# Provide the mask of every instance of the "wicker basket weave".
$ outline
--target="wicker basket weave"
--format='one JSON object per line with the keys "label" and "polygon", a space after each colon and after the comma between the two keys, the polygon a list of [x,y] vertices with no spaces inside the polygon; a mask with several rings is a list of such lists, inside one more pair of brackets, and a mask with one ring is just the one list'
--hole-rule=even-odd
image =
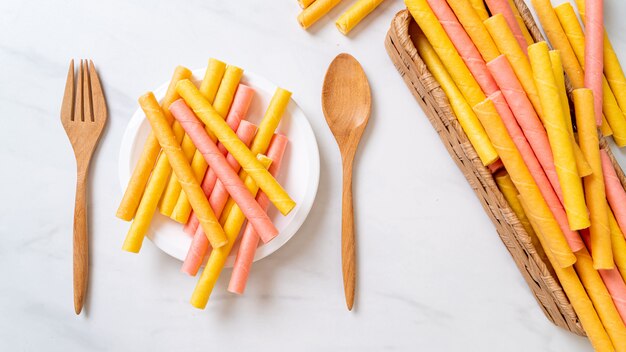
{"label": "wicker basket weave", "polygon": [[[411,33],[419,29],[407,10],[398,13],[393,20],[385,42],[387,52],[410,90],[423,109],[451,156],[463,173],[478,197],[484,209],[495,225],[499,235],[519,269],[547,318],[555,324],[578,335],[586,335],[577,317],[549,263],[543,261],[518,219],[499,190],[489,169],[483,165],[457,120],[445,94],[420,57],[411,38]],[[514,0],[531,34],[536,41],[544,40],[541,33],[523,0]],[[626,177],[608,148],[606,141],[602,137],[600,146],[609,153],[622,184],[626,188]]]}

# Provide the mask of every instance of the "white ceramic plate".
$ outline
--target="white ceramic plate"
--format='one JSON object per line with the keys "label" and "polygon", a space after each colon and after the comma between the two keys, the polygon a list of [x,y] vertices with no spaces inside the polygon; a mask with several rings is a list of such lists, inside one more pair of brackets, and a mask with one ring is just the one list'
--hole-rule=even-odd
{"label": "white ceramic plate", "polygon": [[[286,216],[282,216],[271,204],[268,214],[279,231],[279,235],[269,243],[260,245],[253,260],[257,261],[269,255],[285,244],[298,230],[305,220],[313,204],[318,187],[320,163],[317,143],[312,129],[302,110],[292,98],[277,130],[289,138],[289,142],[279,174],[277,179],[298,205]],[[138,109],[131,118],[122,140],[119,161],[119,174],[122,190],[126,187],[134,166],[138,160],[145,141],[151,129],[142,110]],[[182,225],[162,215],[157,210],[147,236],[162,250],[181,261],[185,259],[192,237],[183,232]],[[256,92],[249,110],[247,119],[258,125],[277,86],[267,80],[251,73],[245,73],[241,82],[253,88]],[[168,83],[165,83],[153,92],[157,99],[163,99]],[[205,69],[193,70],[193,78],[197,84],[204,75]],[[236,244],[225,266],[230,267],[234,264],[234,255],[237,249]]]}

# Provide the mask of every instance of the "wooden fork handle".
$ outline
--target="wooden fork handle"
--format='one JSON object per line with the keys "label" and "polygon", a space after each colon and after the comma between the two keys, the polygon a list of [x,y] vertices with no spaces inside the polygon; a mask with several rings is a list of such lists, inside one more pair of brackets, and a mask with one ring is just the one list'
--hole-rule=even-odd
{"label": "wooden fork handle", "polygon": [[342,264],[342,268],[345,298],[348,310],[351,311],[354,303],[356,274],[355,253],[355,239],[352,194],[352,174],[353,156],[346,156],[343,161],[343,180],[342,211],[342,238],[341,242]]}
{"label": "wooden fork handle", "polygon": [[87,166],[78,166],[75,204],[74,212],[73,245],[73,277],[74,299],[74,306],[76,314],[80,314],[83,307],[87,287],[89,258],[87,218],[86,193],[88,164]]}

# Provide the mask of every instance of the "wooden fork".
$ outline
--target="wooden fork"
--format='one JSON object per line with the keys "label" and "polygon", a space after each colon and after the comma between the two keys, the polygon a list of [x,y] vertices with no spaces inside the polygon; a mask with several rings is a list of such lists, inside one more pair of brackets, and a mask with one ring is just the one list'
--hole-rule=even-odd
{"label": "wooden fork", "polygon": [[76,314],[80,314],[83,306],[87,287],[89,258],[86,191],[87,179],[91,157],[104,128],[107,117],[107,108],[99,79],[92,61],[80,60],[80,66],[78,72],[78,80],[75,85],[74,60],[71,60],[61,110],[61,120],[74,151],[77,167],[77,182],[74,214],[73,257],[73,271],[74,305]]}

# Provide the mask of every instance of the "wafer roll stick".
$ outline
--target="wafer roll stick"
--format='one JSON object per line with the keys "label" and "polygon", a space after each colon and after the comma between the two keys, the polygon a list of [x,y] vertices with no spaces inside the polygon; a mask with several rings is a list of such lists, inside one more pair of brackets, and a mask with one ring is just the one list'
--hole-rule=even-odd
{"label": "wafer roll stick", "polygon": [[527,48],[528,44],[516,19],[508,0],[486,0],[486,2],[492,15],[502,14],[523,52],[527,55]]}
{"label": "wafer roll stick", "polygon": [[556,86],[549,55],[547,42],[540,42],[529,46],[529,55],[534,78],[542,105],[552,107],[544,110],[543,122],[546,129],[555,161],[555,166],[561,187],[564,191],[563,194],[565,210],[572,230],[577,230],[589,227],[590,223],[582,187],[582,182],[577,170],[572,143],[563,116],[558,90]]}
{"label": "wafer roll stick", "polygon": [[487,64],[488,67],[511,109],[517,121],[524,133],[551,184],[561,203],[563,204],[563,196],[562,191],[554,164],[554,160],[547,134],[530,101],[524,91],[510,64],[505,56],[502,55]]}
{"label": "wafer roll stick", "polygon": [[626,351],[626,328],[619,314],[608,290],[601,278],[599,273],[594,269],[591,257],[585,248],[576,253],[577,260],[575,264],[575,268],[587,292],[608,335],[611,340],[616,351]]}
{"label": "wafer roll stick", "polygon": [[518,219],[521,225],[529,236],[535,248],[542,249],[536,234],[529,221],[518,198],[519,193],[510,177],[506,171],[502,171],[497,173],[494,178],[499,189]]}
{"label": "wafer roll stick", "polygon": [[435,15],[426,0],[405,0],[408,9],[439,57],[444,58],[443,62],[444,66],[456,85],[463,95],[468,103],[473,106],[483,101],[486,97],[485,95],[460,56]]}
{"label": "wafer roll stick", "polygon": [[[228,216],[224,226],[229,242],[230,243],[220,248],[214,248],[211,252],[204,270],[195,288],[191,298],[191,304],[195,307],[201,309],[205,308],[217,280],[222,270],[245,219],[239,207],[235,205]],[[255,197],[259,189],[253,179],[247,175],[245,182],[246,188]],[[267,172],[272,160],[259,154],[259,162]]]}
{"label": "wafer roll stick", "polygon": [[587,0],[585,18],[586,30],[584,75],[585,86],[593,91],[594,101],[594,106],[596,106],[596,120],[598,127],[602,122],[601,118],[602,112],[603,86],[603,41],[604,27],[603,0]]}
{"label": "wafer roll stick", "polygon": [[[243,232],[233,269],[229,283],[228,290],[233,293],[242,294],[244,292],[248,277],[260,238],[258,233],[248,223]],[[284,135],[275,135],[272,140],[267,155],[273,162],[269,169],[273,176],[277,176],[288,141]],[[257,195],[257,200],[261,206],[267,209],[270,200],[261,192]],[[267,242],[273,238],[264,238],[262,242]]]}
{"label": "wafer roll stick", "polygon": [[[157,208],[158,203],[170,177],[171,169],[167,156],[159,157],[144,192],[129,230],[125,238],[122,249],[129,252],[138,253],[142,247],[143,241],[148,231],[151,222]],[[175,130],[174,131],[177,144],[181,142],[183,138],[184,132],[182,128]]]}
{"label": "wafer roll stick", "polygon": [[584,244],[578,234],[574,231],[570,230],[567,216],[559,199],[553,189],[533,151],[503,96],[501,92],[496,92],[488,97],[493,103],[505,126],[509,135],[514,143],[544,199],[567,241],[569,246],[574,252],[584,247]]}
{"label": "wafer roll stick", "polygon": [[496,84],[486,66],[485,62],[478,50],[457,19],[454,13],[447,4],[445,0],[428,0],[429,5],[436,16],[461,57],[485,94],[489,95],[498,90]]}
{"label": "wafer roll stick", "polygon": [[[234,99],[235,94],[240,81],[243,74],[243,70],[235,66],[228,66],[216,95],[213,105],[219,116],[226,118],[231,105]],[[181,223],[186,223],[190,215],[191,209],[187,196],[184,192],[179,192],[172,214],[172,219]],[[208,167],[208,166],[201,153],[195,150],[191,164],[194,174],[201,183]],[[208,128],[207,132],[212,139],[216,140]]]}
{"label": "wafer roll stick", "polygon": [[[216,59],[210,58],[205,75],[201,84],[208,100],[213,102],[216,92],[225,73],[226,64]],[[181,187],[177,179],[175,174],[172,173],[162,197],[159,208],[161,213],[166,216],[170,217],[174,208],[175,208],[176,202],[181,192]],[[195,147],[188,136],[185,135],[181,144],[184,152],[188,160],[192,160],[192,158],[195,153]],[[174,130],[183,130],[177,121],[174,121]],[[168,108],[167,113],[170,113]]]}
{"label": "wafer roll stick", "polygon": [[[209,243],[207,238],[203,231],[198,231],[198,225],[193,225],[193,222],[197,223],[197,218],[193,213],[189,225],[192,227],[183,229],[193,237],[186,257],[182,266],[181,271],[194,277],[200,267],[209,247]],[[255,125],[246,121],[242,121],[237,130],[237,135],[247,146],[251,142],[257,129]],[[214,201],[210,201],[213,196],[213,192],[209,199],[212,209],[219,219],[223,211],[223,204],[221,207]],[[235,172],[238,171],[240,166],[229,153],[227,160]],[[227,199],[228,192],[224,188]],[[190,232],[192,228],[194,232]]]}
{"label": "wafer roll stick", "polygon": [[[626,77],[624,76],[624,72],[607,34],[606,29],[603,36],[604,46],[603,44],[604,69],[604,73],[607,79],[611,89],[622,111],[626,111]],[[585,6],[585,0],[576,0],[577,5],[581,16],[584,22],[586,17]]]}
{"label": "wafer roll stick", "polygon": [[593,105],[593,94],[591,90],[581,88],[573,91],[573,95],[576,112],[576,117],[581,147],[593,170],[592,174],[584,178],[585,193],[586,199],[590,212],[591,225],[590,229],[591,237],[591,247],[596,269],[610,269],[614,266],[612,254],[607,208],[599,147],[599,143],[595,121]]}
{"label": "wafer roll stick", "polygon": [[[613,345],[603,325],[593,304],[573,267],[561,268],[558,263],[554,255],[547,248],[547,243],[545,234],[541,233],[536,218],[528,217],[537,234],[556,273],[561,285],[580,321],[592,345],[596,351],[614,351]],[[523,207],[527,214],[531,205],[527,204],[523,199],[520,199]]]}
{"label": "wafer roll stick", "polygon": [[626,192],[615,170],[612,162],[607,152],[601,149],[601,157],[603,176],[605,184],[605,188],[607,199],[622,232],[626,234]]}
{"label": "wafer roll stick", "polygon": [[[153,132],[150,132],[143,149],[139,160],[134,169],[121,202],[116,213],[117,217],[124,220],[129,221],[133,218],[138,207],[152,171],[155,166],[161,148]],[[190,70],[182,66],[178,66],[175,70],[161,105],[166,110],[172,102],[179,98],[175,88],[175,84],[182,79],[190,78],[192,74]],[[171,124],[173,117],[166,111],[166,117]]]}
{"label": "wafer roll stick", "polygon": [[345,35],[349,33],[355,26],[369,14],[379,6],[384,0],[357,0],[347,11],[342,14],[336,22],[336,26],[341,33]]}
{"label": "wafer roll stick", "polygon": [[301,7],[301,8],[305,9],[311,5],[315,0],[298,0],[298,2]]}
{"label": "wafer roll stick", "polygon": [[500,54],[498,49],[478,14],[467,0],[447,0],[448,3],[472,40],[477,47],[483,58],[487,62],[492,60]]}
{"label": "wafer roll stick", "polygon": [[[253,90],[245,85],[239,84],[232,100],[231,106],[225,119],[229,127],[235,132],[238,128],[240,122],[244,119],[251,102],[253,94]],[[208,198],[211,192],[207,192],[207,189],[212,189],[216,179],[215,172],[202,162],[196,161],[195,165],[192,161],[192,166],[199,180],[202,180],[201,186]],[[191,212],[191,208],[186,196],[182,192],[179,197],[175,208],[172,215],[173,219],[179,222],[184,223],[189,220]],[[221,143],[217,143],[217,147],[224,156],[228,153],[225,148]],[[210,187],[205,184],[211,184]]]}
{"label": "wafer roll stick", "polygon": [[454,112],[460,124],[478,155],[484,165],[489,165],[499,158],[478,118],[449,75],[435,51],[426,38],[423,33],[418,33],[416,40],[416,48],[432,74],[439,83],[446,94],[450,102]]}
{"label": "wafer roll stick", "polygon": [[527,45],[530,45],[534,43],[534,40],[531,35],[516,5],[513,0],[508,0],[510,6],[514,14],[514,16],[520,28],[525,39],[526,39]]}
{"label": "wafer roll stick", "polygon": [[575,139],[572,124],[572,118],[569,106],[568,96],[567,95],[562,65],[561,61],[560,52],[556,50],[551,50],[549,53],[553,71],[561,103],[564,121],[568,130],[573,148],[577,168],[579,176],[582,177],[590,175],[592,171],[581,150]]}
{"label": "wafer roll stick", "polygon": [[576,259],[548,206],[515,144],[509,135],[507,130],[493,103],[489,98],[475,106],[474,109],[499,155],[521,196],[530,206],[525,209],[526,215],[535,219],[546,239],[546,250],[554,254],[558,266],[563,267],[571,266]]}
{"label": "wafer roll stick", "polygon": [[490,17],[483,1],[484,0],[469,0],[470,3],[478,15],[482,22],[483,21]]}
{"label": "wafer roll stick", "polygon": [[[604,283],[621,318],[623,323],[626,323],[626,284],[617,268],[606,270],[597,270]],[[583,239],[589,249],[591,246],[591,241],[589,231],[585,230],[580,232]],[[593,257],[593,250],[589,252]]]}
{"label": "wafer roll stick", "polygon": [[511,65],[518,79],[537,113],[541,117],[542,112],[540,100],[537,91],[533,78],[532,68],[527,56],[525,55],[507,24],[505,18],[501,15],[494,15],[484,22],[486,27],[500,51],[504,54]]}
{"label": "wafer roll stick", "polygon": [[342,0],[315,0],[298,15],[297,19],[302,28],[307,29],[325,15]]}
{"label": "wafer roll stick", "polygon": [[[140,103],[165,154],[184,191],[188,196],[191,203],[199,219],[200,223],[213,247],[218,248],[225,245],[227,241],[225,233],[211,209],[207,199],[200,187],[200,185],[195,176],[180,147],[177,143],[172,128],[168,125],[166,120],[152,93],[148,93],[140,98]],[[177,86],[184,82],[188,82],[197,90],[189,80],[182,80]]]}
{"label": "wafer roll stick", "polygon": [[181,99],[171,105],[170,109],[175,117],[181,124],[185,130],[211,167],[216,173],[219,179],[231,196],[239,206],[248,220],[257,231],[267,236],[274,236],[279,233],[265,212],[250,194],[243,183],[224,156],[219,150],[203,128],[203,124],[199,121],[190,108]]}
{"label": "wafer roll stick", "polygon": [[568,76],[574,88],[580,88],[584,86],[583,70],[576,57],[560,24],[556,14],[551,4],[550,0],[531,0],[533,6],[549,41],[555,50],[560,50],[562,57],[563,65]]}
{"label": "wafer roll stick", "polygon": [[[240,84],[237,90],[230,110],[226,118],[226,121],[233,131],[238,131],[239,124],[245,119],[254,94],[254,90],[246,85]],[[216,183],[217,177],[214,171],[209,168],[205,174],[201,186],[208,198],[211,194]],[[195,233],[198,227],[197,220],[192,214],[184,230],[191,235]],[[218,143],[218,147],[223,154],[226,155],[227,151],[222,143]],[[243,140],[247,145],[250,143]],[[230,156],[231,160],[234,157]]]}
{"label": "wafer roll stick", "polygon": [[583,179],[586,200],[590,213],[590,222],[591,252],[593,257],[594,269],[612,269],[614,265],[612,253],[610,231],[608,220],[608,213],[600,153],[598,135],[595,116],[593,93],[590,89],[581,88],[573,91],[573,98],[575,106],[576,118],[580,146],[592,169],[592,174]]}
{"label": "wafer roll stick", "polygon": [[[585,36],[582,28],[572,7],[569,3],[565,3],[556,7],[555,10],[568,39],[581,65],[585,65]],[[626,145],[626,120],[611,89],[607,80],[603,79],[602,87],[603,91],[602,109],[608,123],[615,132],[613,135],[615,141],[618,146],[622,146]],[[607,135],[607,132],[603,130],[603,135]],[[602,125],[606,126],[605,121]]]}
{"label": "wafer roll stick", "polygon": [[611,234],[611,238],[613,254],[616,266],[617,267],[625,283],[626,281],[626,240],[613,214],[610,209],[608,211],[609,223]]}
{"label": "wafer roll stick", "polygon": [[[259,186],[268,196],[277,209],[284,215],[288,214],[295,206],[295,203],[283,188],[269,173],[260,163],[255,157],[253,153],[237,138],[235,134],[215,110],[200,94],[196,87],[188,80],[182,80],[177,85],[177,90],[181,96],[196,114],[224,145],[230,154],[232,154],[242,167],[245,172],[251,175],[251,176]],[[262,123],[256,138],[263,132],[262,127]],[[255,141],[251,149],[253,150]]]}

